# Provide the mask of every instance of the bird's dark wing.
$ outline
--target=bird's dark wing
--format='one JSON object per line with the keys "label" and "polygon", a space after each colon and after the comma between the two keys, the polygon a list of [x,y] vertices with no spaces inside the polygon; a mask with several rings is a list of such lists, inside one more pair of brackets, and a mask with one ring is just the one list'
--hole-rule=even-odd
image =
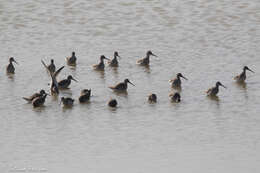
{"label": "bird's dark wing", "polygon": [[54,78],[58,77],[57,76],[65,66],[63,66],[59,68],[53,75]]}
{"label": "bird's dark wing", "polygon": [[59,87],[60,86],[63,86],[67,84],[67,79],[65,79],[58,82]]}

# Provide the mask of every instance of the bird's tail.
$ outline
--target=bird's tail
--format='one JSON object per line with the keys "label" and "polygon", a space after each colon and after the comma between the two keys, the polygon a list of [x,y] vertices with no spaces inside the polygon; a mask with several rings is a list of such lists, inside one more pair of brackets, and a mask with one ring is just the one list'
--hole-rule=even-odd
{"label": "bird's tail", "polygon": [[232,79],[237,80],[239,79],[239,76],[236,76]]}
{"label": "bird's tail", "polygon": [[25,97],[21,97],[28,102],[31,102],[31,99]]}

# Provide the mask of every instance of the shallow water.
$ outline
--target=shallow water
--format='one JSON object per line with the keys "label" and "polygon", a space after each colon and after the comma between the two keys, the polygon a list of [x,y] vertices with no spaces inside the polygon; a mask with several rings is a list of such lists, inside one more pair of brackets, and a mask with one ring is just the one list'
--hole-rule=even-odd
{"label": "shallow water", "polygon": [[[85,1],[58,0],[50,2],[45,0],[27,1],[10,0],[0,3],[0,43],[1,47],[0,58],[1,69],[0,78],[1,101],[0,106],[0,172],[24,171],[57,173],[82,172],[145,173],[172,172],[187,173],[191,172],[210,173],[250,172],[256,173],[260,172],[260,116],[260,90],[259,60],[260,50],[260,2],[256,0],[247,1],[237,0],[164,1],[156,0],[126,1],[113,0]],[[34,109],[20,97],[27,96],[43,88],[47,90],[50,79],[40,61],[42,59],[48,62],[51,58],[55,59],[56,66],[60,67],[65,64],[64,58],[73,51],[77,52],[78,64],[75,70],[66,66],[59,76],[61,80],[71,73],[79,82],[72,82],[70,90],[62,92],[59,96],[71,96],[76,99],[83,88],[91,88],[93,95],[89,104],[80,105],[77,101],[72,109],[63,109],[55,98],[49,97],[42,109]],[[182,100],[181,104],[174,104],[169,101],[168,94],[172,91],[168,82],[178,71],[190,80],[183,81]],[[91,65],[97,63],[100,55],[112,56],[116,49],[121,57],[118,71],[107,67],[104,73],[93,71]],[[125,79],[129,78],[136,86],[129,86],[128,95],[116,95],[107,87]],[[229,88],[226,90],[220,87],[219,100],[211,100],[205,96],[205,91],[219,80]],[[257,73],[248,72],[247,87],[238,86],[232,78],[241,72],[245,64]],[[144,56],[147,50],[152,50],[159,58],[151,58],[151,64],[149,69],[137,66],[135,63],[138,58]],[[16,67],[16,73],[12,78],[5,75],[5,66],[10,56],[14,56],[19,63]],[[148,93],[157,93],[159,103],[151,105],[146,102]],[[116,98],[120,106],[114,110],[107,107],[107,101],[111,98]]]}

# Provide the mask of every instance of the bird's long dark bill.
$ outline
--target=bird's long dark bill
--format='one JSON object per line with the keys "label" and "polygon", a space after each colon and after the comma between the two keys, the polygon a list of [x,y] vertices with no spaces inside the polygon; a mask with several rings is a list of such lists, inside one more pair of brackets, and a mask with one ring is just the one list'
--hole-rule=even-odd
{"label": "bird's long dark bill", "polygon": [[158,56],[154,54],[150,54],[156,57],[158,57]]}
{"label": "bird's long dark bill", "polygon": [[252,73],[256,73],[254,71],[248,68],[248,70],[252,72]]}
{"label": "bird's long dark bill", "polygon": [[17,61],[16,63],[15,59],[14,62],[18,65],[19,65]]}
{"label": "bird's long dark bill", "polygon": [[129,81],[130,84],[134,86],[136,86],[134,84]]}
{"label": "bird's long dark bill", "polygon": [[227,89],[227,87],[221,84],[222,87],[226,89]]}
{"label": "bird's long dark bill", "polygon": [[75,80],[73,81],[78,82],[76,79],[72,78],[72,80]]}
{"label": "bird's long dark bill", "polygon": [[182,76],[182,78],[185,78],[183,79],[188,80],[186,77]]}
{"label": "bird's long dark bill", "polygon": [[109,61],[111,60],[105,57],[104,59],[109,60]]}

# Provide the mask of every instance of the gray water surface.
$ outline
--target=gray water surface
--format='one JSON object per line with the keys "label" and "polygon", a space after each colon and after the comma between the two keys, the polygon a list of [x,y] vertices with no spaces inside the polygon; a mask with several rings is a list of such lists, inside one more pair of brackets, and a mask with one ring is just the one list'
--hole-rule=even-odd
{"label": "gray water surface", "polygon": [[[260,0],[245,1],[241,0],[172,0],[109,0],[87,1],[57,0],[53,1],[43,0],[29,0],[25,1],[15,0],[6,1],[2,0],[0,4],[0,62],[1,66],[0,79],[1,100],[0,105],[0,172],[36,172],[65,173],[78,172],[101,173],[107,172],[120,173],[197,173],[256,173],[260,172],[260,93],[259,89],[260,83]],[[61,80],[71,73],[79,82],[72,82],[70,90],[64,91],[59,96],[70,96],[77,99],[81,89],[92,88],[93,96],[89,104],[80,105],[77,101],[72,109],[63,109],[58,100],[48,96],[44,108],[34,109],[21,98],[43,89],[48,90],[50,78],[39,60],[49,62],[52,57],[58,67],[65,65],[65,57],[70,55],[72,51],[76,52],[78,64],[75,70],[66,66],[59,76]],[[168,81],[175,76],[179,71],[190,80],[183,81],[182,102],[178,104],[170,103],[168,95],[172,90]],[[99,56],[103,54],[111,58],[115,49],[121,55],[120,66],[116,71],[107,66],[104,73],[94,71],[91,66],[99,61]],[[123,80],[128,77],[136,86],[129,86],[127,95],[117,95],[107,87]],[[215,85],[216,81],[221,81],[228,89],[220,88],[219,100],[211,100],[205,96],[205,90]],[[233,77],[241,72],[245,64],[257,73],[248,72],[247,84],[244,88],[233,81]],[[135,65],[137,59],[144,56],[147,50],[152,50],[159,58],[151,58],[151,64],[149,69]],[[12,77],[5,75],[5,67],[10,56],[14,56],[19,63],[16,67],[16,74]],[[157,93],[159,103],[151,105],[146,102],[149,93]],[[114,110],[107,107],[107,101],[111,98],[116,98],[120,106]]]}

